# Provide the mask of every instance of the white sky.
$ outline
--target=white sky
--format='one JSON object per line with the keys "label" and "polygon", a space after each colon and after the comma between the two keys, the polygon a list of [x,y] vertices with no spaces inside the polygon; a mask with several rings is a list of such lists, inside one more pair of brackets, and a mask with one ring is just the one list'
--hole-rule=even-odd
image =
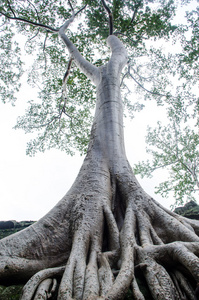
{"label": "white sky", "polygon": [[[0,150],[0,180],[1,184],[0,195],[0,220],[37,220],[50,210],[65,194],[72,184],[82,164],[83,158],[77,154],[71,157],[58,150],[51,150],[44,153],[37,153],[35,157],[30,157],[26,156],[26,143],[31,136],[25,135],[22,130],[14,130],[11,128],[15,125],[17,116],[22,113],[27,96],[31,91],[29,87],[27,91],[24,87],[20,97],[19,103],[16,103],[16,108],[9,105],[0,104],[0,139],[1,143]],[[145,142],[146,128],[148,124],[155,125],[157,119],[155,116],[159,115],[155,103],[150,102],[147,109],[137,114],[133,121],[125,120],[125,135],[127,155],[131,165],[137,161],[146,158],[145,149]],[[152,197],[155,186],[164,172],[159,172],[153,180],[145,179],[141,181],[144,188]],[[166,200],[156,195],[154,199],[158,200],[168,208],[172,202],[172,199]]]}
{"label": "white sky", "polygon": [[[83,158],[78,155],[71,157],[60,151],[56,150],[51,150],[44,153],[39,153],[34,157],[30,157],[26,156],[26,144],[30,137],[19,130],[16,131],[11,128],[16,124],[16,117],[24,113],[24,105],[34,92],[30,87],[23,85],[20,95],[19,100],[14,108],[9,104],[5,105],[0,102],[0,180],[1,184],[0,193],[0,220],[37,220],[50,210],[65,194],[72,184],[80,169]],[[136,114],[136,116],[133,121],[126,120],[125,133],[126,146],[127,156],[131,165],[140,160],[144,160],[146,156],[145,147],[145,138],[147,125],[155,126],[157,120],[164,119],[164,108],[157,108],[155,103],[150,102],[142,112]],[[149,179],[139,180],[146,192],[147,192],[162,204],[168,208],[175,201],[172,199],[164,199],[157,195],[154,196],[154,186],[158,184],[161,180],[165,178],[165,172],[161,170],[155,172],[153,179]]]}

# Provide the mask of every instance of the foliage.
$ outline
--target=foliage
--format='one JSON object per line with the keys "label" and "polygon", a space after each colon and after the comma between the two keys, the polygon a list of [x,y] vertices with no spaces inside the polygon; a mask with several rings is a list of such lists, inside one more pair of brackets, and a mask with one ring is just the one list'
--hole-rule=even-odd
{"label": "foliage", "polygon": [[[87,146],[92,118],[92,112],[94,107],[95,89],[73,64],[67,83],[67,104],[63,98],[62,80],[66,71],[69,58],[62,43],[58,37],[58,29],[72,13],[71,7],[67,1],[9,1],[0,1],[1,23],[1,38],[7,45],[7,50],[1,47],[2,66],[6,66],[10,73],[3,77],[4,82],[1,87],[3,101],[10,99],[14,100],[15,92],[19,87],[22,74],[22,61],[27,61],[27,54],[33,63],[29,71],[28,82],[39,90],[38,99],[28,101],[29,106],[26,110],[26,114],[19,118],[16,128],[22,128],[27,132],[35,131],[39,134],[28,143],[27,154],[34,155],[37,150],[43,151],[52,147],[57,147],[71,154],[74,148],[84,152]],[[157,54],[151,51],[147,45],[147,41],[168,40],[177,33],[177,26],[171,24],[177,8],[174,2],[161,0],[157,1],[138,0],[130,1],[112,0],[107,3],[113,14],[114,25],[113,23],[114,34],[118,35],[125,43],[129,53],[129,69],[125,71],[123,83],[124,102],[131,113],[144,107],[143,103],[132,103],[129,96],[127,78],[133,78],[135,88],[147,97],[147,91],[142,88],[145,81],[149,89],[159,100],[166,84],[161,88],[162,75],[158,78],[158,72],[154,71],[151,62],[151,57]],[[84,57],[99,66],[109,57],[106,46],[106,39],[108,35],[109,18],[102,4],[98,0],[71,1],[76,12],[86,4],[85,8],[79,15],[78,25],[72,26],[68,33],[69,38],[77,45]],[[142,77],[142,72],[146,73],[148,69],[152,70],[150,80]],[[11,41],[15,39],[20,40],[20,45],[11,46]],[[155,68],[159,68],[156,63]]]}
{"label": "foliage", "polygon": [[182,127],[182,124],[179,124],[174,121],[164,127],[159,121],[158,127],[154,129],[148,128],[148,134],[146,140],[146,142],[149,146],[146,151],[152,156],[152,160],[145,162],[143,161],[136,164],[134,168],[135,174],[140,174],[143,178],[144,176],[151,177],[154,171],[160,168],[166,168],[169,172],[169,176],[167,180],[161,183],[156,188],[156,193],[160,193],[164,197],[168,197],[172,192],[176,201],[174,205],[180,205],[188,201],[197,199],[196,196],[198,195],[199,187],[199,139],[198,132],[188,126]]}
{"label": "foliage", "polygon": [[[156,52],[155,58],[159,58],[158,62],[161,67],[157,70],[163,75],[166,69],[170,70],[171,74],[169,82],[168,78],[162,77],[162,84],[166,87],[170,86],[170,91],[168,91],[167,96],[164,100],[167,104],[166,106],[168,119],[167,125],[158,122],[157,128],[153,129],[149,127],[146,142],[148,144],[147,151],[151,156],[150,160],[139,162],[134,167],[135,173],[143,176],[151,177],[153,172],[157,169],[162,168],[169,170],[169,179],[161,183],[156,188],[156,193],[160,193],[164,197],[169,197],[172,192],[175,199],[175,205],[180,205],[186,201],[198,199],[199,183],[198,179],[199,175],[198,157],[199,153],[198,127],[199,121],[198,115],[199,107],[199,99],[196,95],[198,80],[198,46],[199,28],[198,24],[199,18],[199,10],[197,8],[192,11],[186,13],[187,22],[186,26],[177,28],[181,31],[180,45],[181,52],[167,55],[163,51],[151,50]],[[162,105],[162,99],[160,99],[158,104]],[[154,70],[155,68],[156,62],[154,62]],[[156,85],[157,91],[159,87]]]}
{"label": "foliage", "polygon": [[[181,40],[182,52],[175,56],[169,54],[165,68],[170,69],[173,74],[173,83],[170,85],[173,91],[167,94],[166,106],[169,124],[163,125],[159,121],[157,128],[153,129],[149,127],[146,142],[148,145],[147,151],[151,156],[152,159],[137,163],[134,167],[135,173],[143,176],[151,177],[153,172],[157,169],[162,168],[169,170],[169,176],[167,180],[159,184],[156,188],[156,193],[160,193],[164,197],[168,197],[173,193],[175,200],[175,205],[180,205],[185,202],[198,199],[199,183],[199,171],[198,160],[199,154],[198,123],[199,99],[196,95],[198,80],[198,45],[196,41],[198,38],[199,30],[197,25],[199,13],[198,8],[187,14],[187,21],[190,26],[184,27],[182,31]],[[166,62],[166,57],[164,53],[160,52],[158,53],[160,65]],[[163,79],[162,83],[166,86],[170,82]],[[158,72],[164,69],[162,65]],[[174,80],[178,77],[178,81]],[[161,100],[158,104],[162,104]]]}

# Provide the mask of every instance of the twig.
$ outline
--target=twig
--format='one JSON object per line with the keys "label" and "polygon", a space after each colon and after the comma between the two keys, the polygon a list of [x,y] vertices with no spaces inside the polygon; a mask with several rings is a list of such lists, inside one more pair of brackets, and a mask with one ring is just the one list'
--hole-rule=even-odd
{"label": "twig", "polygon": [[44,42],[43,51],[45,63],[45,71],[47,68],[47,60],[45,52],[47,37],[48,37],[48,33],[47,32],[45,38]]}
{"label": "twig", "polygon": [[[1,11],[0,14],[1,14],[7,18],[11,20],[14,20],[24,22],[28,24],[43,28],[47,29],[53,32],[59,32],[59,29],[61,28],[54,28],[48,25],[43,24],[39,22],[36,22],[25,19],[20,17],[16,17],[15,13],[14,12],[10,6],[10,8],[11,10],[14,16],[15,17],[12,17],[8,15],[4,12]],[[74,14],[74,16],[76,16],[83,10],[84,10],[87,5],[87,4],[85,5]],[[72,6],[69,0],[69,6],[70,4],[71,8]],[[39,16],[37,13],[38,18],[39,20]],[[73,12],[74,12],[74,10],[72,7]],[[9,5],[9,2],[8,3]]]}
{"label": "twig", "polygon": [[74,13],[74,9],[72,5],[70,0],[68,0],[68,2],[71,8],[73,13]]}
{"label": "twig", "polygon": [[14,17],[16,17],[15,13],[11,6],[10,2],[7,0],[8,5],[12,13],[13,13]]}
{"label": "twig", "polygon": [[36,33],[36,34],[26,41],[24,48],[25,50],[26,48],[26,47],[28,43],[29,42],[35,38],[39,33],[39,31],[40,33],[39,28]]}
{"label": "twig", "polygon": [[74,13],[74,9],[72,5],[70,0],[68,0],[68,2],[72,10],[72,11],[74,14],[76,16],[83,10],[86,8],[87,4],[86,4],[75,13]]}
{"label": "twig", "polygon": [[35,9],[37,16],[39,22],[40,22],[40,18],[36,7],[35,7],[33,3],[32,3],[28,0],[27,1],[32,7],[33,5],[34,10]]}
{"label": "twig", "polygon": [[76,12],[75,15],[76,16],[83,10],[86,8],[87,4],[86,4],[80,9],[78,9],[80,10]]}
{"label": "twig", "polygon": [[[69,60],[68,66],[63,78],[63,85],[62,92],[62,96],[60,100],[59,107],[59,126],[60,128],[59,133],[60,133],[62,128],[61,127],[61,118],[63,113],[68,117],[71,119],[71,123],[72,121],[72,117],[68,114],[66,112],[66,104],[67,98],[66,87],[67,79],[70,73],[72,63],[73,59],[72,56]],[[64,104],[63,105],[61,109],[61,103],[62,99],[64,100]]]}
{"label": "twig", "polygon": [[123,76],[120,84],[120,88],[122,86],[124,79],[129,73],[128,70]]}
{"label": "twig", "polygon": [[136,40],[136,41],[133,40],[123,33],[119,32],[121,31],[117,31],[113,33],[113,34],[117,36],[117,35],[121,35],[125,37],[132,42],[134,47],[136,47],[138,43],[141,38]]}
{"label": "twig", "polygon": [[15,17],[11,17],[5,13],[1,11],[0,14],[1,14],[7,18],[11,20],[14,20],[24,22],[28,24],[43,28],[47,29],[54,32],[58,32],[59,30],[59,28],[54,28],[50,26],[40,23],[34,22],[29,20],[23,19],[25,18]]}
{"label": "twig", "polygon": [[177,159],[176,161],[167,163],[163,165],[161,165],[151,168],[151,172],[153,172],[158,169],[163,168],[164,168],[170,165],[175,164],[179,161]]}
{"label": "twig", "polygon": [[107,5],[106,4],[104,0],[101,0],[102,3],[105,9],[108,13],[109,17],[109,35],[112,35],[113,33],[113,16],[111,11]]}
{"label": "twig", "polygon": [[63,83],[62,94],[62,99],[60,100],[64,99],[64,103],[61,110],[61,100],[59,106],[59,112],[61,116],[62,112],[66,113],[65,112],[66,101],[67,99],[66,86],[67,80],[70,73],[71,68],[73,59],[71,56],[68,63],[68,66],[63,78],[63,82],[62,85]]}
{"label": "twig", "polygon": [[140,83],[136,80],[130,72],[130,65],[128,68],[128,73],[131,78],[142,88],[149,93],[153,95],[157,95],[162,97],[166,97],[166,95],[155,92],[153,92],[147,89]]}
{"label": "twig", "polygon": [[28,127],[31,129],[38,129],[43,127],[47,127],[55,120],[59,118],[59,116],[53,116],[51,120],[50,120],[46,123],[36,126],[33,125]]}
{"label": "twig", "polygon": [[134,21],[138,11],[140,4],[141,6],[141,1],[139,1],[137,5],[136,4],[135,9],[133,13],[133,16],[132,16],[130,24],[132,24]]}

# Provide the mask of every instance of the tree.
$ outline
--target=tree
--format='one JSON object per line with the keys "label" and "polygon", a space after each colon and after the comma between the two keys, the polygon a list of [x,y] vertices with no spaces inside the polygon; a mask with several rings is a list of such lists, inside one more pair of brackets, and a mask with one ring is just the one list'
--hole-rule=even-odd
{"label": "tree", "polygon": [[147,143],[150,147],[146,150],[153,156],[152,162],[149,161],[145,162],[144,161],[140,162],[134,166],[134,173],[139,174],[143,177],[146,176],[151,177],[154,171],[160,168],[165,168],[169,169],[170,177],[164,182],[160,183],[158,187],[156,187],[156,192],[167,197],[172,192],[174,193],[175,205],[181,205],[185,202],[193,200],[196,201],[196,196],[199,190],[199,169],[198,160],[199,154],[198,150],[199,142],[198,133],[196,132],[196,128],[187,126],[185,127],[175,122],[175,120],[171,120],[170,124],[164,127],[159,121],[158,127],[154,129],[148,128],[148,134],[146,140]]}
{"label": "tree", "polygon": [[[199,180],[198,182],[199,170],[198,159],[199,155],[198,124],[198,106],[199,100],[193,98],[193,83],[198,79],[198,55],[199,51],[197,42],[199,34],[199,30],[197,25],[199,21],[199,10],[197,9],[187,14],[187,20],[190,25],[190,35],[187,40],[183,34],[181,39],[182,45],[182,53],[178,54],[178,62],[179,80],[184,78],[183,86],[189,86],[189,93],[187,98],[197,104],[194,108],[190,103],[184,100],[183,94],[185,91],[184,87],[178,97],[180,101],[171,102],[167,108],[168,118],[169,122],[166,126],[159,122],[157,128],[153,129],[149,127],[146,142],[149,146],[147,152],[151,154],[152,160],[143,161],[134,165],[134,173],[143,176],[151,177],[154,171],[161,168],[167,168],[170,174],[169,178],[165,181],[161,183],[156,188],[156,192],[163,196],[167,197],[173,192],[175,200],[175,205],[182,205],[185,201],[196,200],[198,195],[199,187]],[[192,82],[190,87],[188,82]]]}
{"label": "tree", "polygon": [[[194,299],[194,291],[199,280],[199,223],[179,216],[161,206],[144,191],[136,179],[126,157],[123,134],[123,112],[120,85],[121,72],[129,60],[124,42],[127,48],[134,46],[137,57],[145,52],[144,38],[167,37],[177,29],[168,22],[173,12],[172,3],[158,2],[163,6],[151,8],[144,1],[108,1],[84,1],[82,8],[73,9],[74,1],[69,2],[70,9],[68,13],[62,2],[53,1],[17,2],[6,1],[6,5],[1,6],[1,13],[8,38],[8,29],[13,35],[13,28],[9,26],[9,20],[17,21],[19,30],[25,30],[30,40],[30,36],[36,27],[42,28],[35,34],[40,37],[44,29],[47,36],[51,30],[53,33],[47,55],[39,54],[39,63],[36,67],[53,71],[46,79],[47,86],[53,82],[51,90],[41,91],[43,98],[46,102],[31,105],[29,117],[30,125],[36,127],[36,121],[32,122],[31,116],[39,115],[47,129],[43,136],[58,130],[58,134],[53,136],[55,142],[60,142],[59,135],[66,125],[66,120],[61,118],[64,113],[69,118],[68,126],[73,130],[74,124],[70,117],[65,98],[65,84],[73,59],[79,68],[96,85],[96,108],[87,153],[79,173],[72,187],[59,203],[40,220],[26,229],[0,241],[0,282],[27,281],[21,299],[25,300],[51,297],[54,291],[58,290],[57,299],[122,299],[130,286],[133,299],[145,299],[138,284],[140,278],[144,281],[149,290],[150,297],[154,299]],[[71,56],[63,82],[63,96],[57,99],[58,114],[54,113],[50,97],[53,90],[57,92],[62,82],[53,80],[64,70],[65,64],[60,71],[56,67],[58,60],[66,63],[61,50],[52,47],[51,43],[59,40],[54,33],[59,33]],[[108,14],[110,34],[107,41],[111,51],[109,60],[99,61],[95,64],[91,58],[92,54],[89,41],[96,43],[106,36],[106,23],[104,10]],[[85,12],[87,27],[75,36],[71,35],[69,39],[65,32],[76,16],[83,11]],[[80,88],[88,89],[88,83],[83,84],[85,77],[76,70],[69,82],[73,87],[80,78]],[[41,63],[41,56],[54,62],[54,67],[48,67],[47,62]],[[113,20],[114,16],[114,26],[122,38],[113,35]],[[83,54],[75,47],[74,42],[83,39],[79,46]],[[13,87],[17,80],[10,72],[10,81]],[[96,51],[105,49],[104,42],[100,42]],[[38,69],[34,68],[36,73],[32,73],[33,81],[37,80]],[[84,144],[85,139],[77,138],[77,146]],[[60,27],[58,22],[64,18],[68,20]],[[159,93],[153,91],[157,98],[162,98],[161,89]],[[13,72],[17,66],[21,68],[21,62],[17,59]],[[130,66],[124,74],[132,75]],[[80,112],[80,117],[85,117],[85,108]],[[41,45],[43,49],[47,48],[46,39]],[[81,127],[82,123],[77,120],[75,125]],[[81,106],[86,106],[88,101],[85,94],[86,101]],[[11,48],[8,55],[14,55]],[[168,94],[164,101],[171,99]],[[133,15],[129,17],[130,10]]]}

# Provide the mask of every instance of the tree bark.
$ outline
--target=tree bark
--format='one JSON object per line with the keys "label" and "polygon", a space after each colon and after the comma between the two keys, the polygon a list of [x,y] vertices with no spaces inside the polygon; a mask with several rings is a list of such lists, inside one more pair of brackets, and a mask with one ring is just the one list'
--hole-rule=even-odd
{"label": "tree bark", "polygon": [[87,154],[79,173],[72,187],[59,203],[45,216],[36,223],[24,230],[0,241],[0,282],[28,281],[23,290],[22,300],[48,299],[57,290],[57,300],[74,299],[78,300],[105,299],[110,300],[123,299],[128,289],[132,289],[133,299],[145,299],[136,279],[143,278],[152,299],[194,299],[194,291],[199,280],[199,222],[186,219],[171,212],[162,207],[146,194],[136,179],[126,157],[124,144],[123,127],[123,116],[122,101],[120,91],[120,77],[122,69],[127,61],[127,53],[119,39],[114,36],[109,36],[108,44],[111,48],[112,54],[108,63],[100,68],[93,66],[83,58],[75,47],[66,36],[63,27],[60,34],[75,61],[85,74],[96,84],[97,90],[96,110]]}

